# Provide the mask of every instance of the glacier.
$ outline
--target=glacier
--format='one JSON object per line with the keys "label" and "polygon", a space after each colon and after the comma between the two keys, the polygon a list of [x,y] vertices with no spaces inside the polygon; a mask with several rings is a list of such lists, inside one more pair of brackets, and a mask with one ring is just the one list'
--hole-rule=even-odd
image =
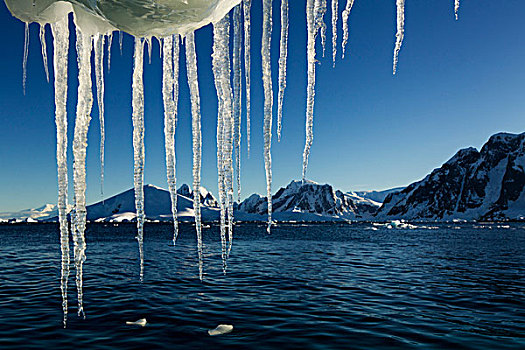
{"label": "glacier", "polygon": [[[78,313],[83,314],[82,291],[82,266],[86,258],[85,230],[86,226],[86,160],[87,136],[93,103],[91,73],[91,54],[95,56],[94,66],[96,93],[100,122],[100,182],[102,195],[104,183],[104,47],[107,46],[106,63],[109,71],[113,33],[119,31],[119,46],[122,54],[122,31],[135,37],[135,47],[132,85],[135,210],[137,221],[137,239],[139,244],[141,280],[143,276],[144,168],[145,153],[144,142],[144,103],[143,64],[145,44],[151,61],[151,44],[154,37],[162,42],[163,66],[162,90],[165,113],[165,141],[167,180],[171,194],[171,210],[174,221],[173,243],[177,239],[177,204],[175,166],[176,162],[174,140],[177,115],[179,39],[186,47],[188,79],[191,95],[193,147],[193,189],[200,189],[201,153],[200,104],[194,32],[211,23],[214,27],[214,54],[221,56],[213,60],[214,77],[219,103],[217,115],[217,155],[220,209],[221,213],[221,235],[228,233],[228,253],[231,248],[233,236],[234,188],[236,184],[237,199],[241,198],[240,156],[242,92],[245,96],[246,134],[248,156],[250,152],[251,108],[251,0],[181,0],[159,1],[113,0],[102,1],[84,0],[4,0],[11,13],[26,24],[23,63],[23,88],[25,92],[30,23],[38,23],[45,73],[49,81],[46,45],[46,26],[50,24],[53,36],[55,80],[55,116],[57,127],[57,160],[59,191],[58,196],[62,254],[62,286],[65,326],[67,311],[68,242],[69,234],[65,212],[67,205],[67,139],[64,131],[67,127],[65,106],[67,97],[67,66],[69,27],[69,16],[72,12],[77,35],[76,48],[78,54],[79,80],[73,150],[74,210],[71,215],[78,294]],[[316,68],[316,42],[319,35],[324,57],[327,29],[324,17],[328,8],[326,0],[306,0],[307,36],[307,66],[306,131],[302,175],[303,184],[307,183],[306,174],[313,137]],[[264,96],[264,155],[267,195],[266,213],[269,233],[272,221],[272,158],[271,154],[274,88],[272,84],[271,49],[271,37],[273,24],[272,0],[262,0],[263,28],[261,47]],[[287,0],[281,0],[281,29],[278,72],[277,135],[281,139],[284,94],[286,86],[289,14]],[[332,31],[332,61],[335,66],[337,51],[337,26],[341,15],[343,32],[342,51],[343,58],[349,35],[349,16],[355,0],[347,0],[343,11],[339,14],[339,4],[337,0],[330,2]],[[395,75],[404,35],[404,12],[405,0],[396,0],[397,12],[397,29],[394,53],[393,71]],[[193,201],[198,242],[199,276],[203,277],[200,200]],[[230,13],[233,12],[233,54],[230,55],[229,37]],[[454,13],[457,19],[460,0],[454,0]],[[242,70],[243,66],[245,83],[242,91]],[[244,61],[242,66],[241,57],[244,46]]]}

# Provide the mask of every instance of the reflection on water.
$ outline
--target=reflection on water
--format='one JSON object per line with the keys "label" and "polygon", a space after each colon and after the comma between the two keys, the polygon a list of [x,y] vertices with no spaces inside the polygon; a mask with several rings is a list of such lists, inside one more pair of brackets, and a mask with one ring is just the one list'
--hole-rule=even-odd
{"label": "reflection on water", "polygon": [[[380,226],[371,231],[369,224],[345,225],[279,225],[267,236],[264,225],[236,225],[234,246],[228,264],[228,275],[222,275],[220,238],[217,226],[204,230],[205,282],[199,282],[194,229],[189,225],[183,225],[176,247],[170,246],[172,224],[147,225],[145,229],[145,275],[143,284],[139,282],[138,249],[136,244],[134,223],[116,226],[88,225],[87,240],[87,260],[84,266],[84,300],[87,319],[83,320],[76,316],[76,289],[72,277],[69,286],[70,311],[67,330],[62,328],[60,285],[60,253],[58,228],[53,225],[0,225],[0,349],[84,347],[91,348],[257,348],[301,349],[398,348],[525,348],[525,230],[520,223],[508,226],[463,224],[443,225],[429,229],[392,230]],[[209,337],[207,331],[219,324],[233,324],[234,332],[223,336]],[[125,322],[146,318],[149,324],[143,328],[126,326]]]}

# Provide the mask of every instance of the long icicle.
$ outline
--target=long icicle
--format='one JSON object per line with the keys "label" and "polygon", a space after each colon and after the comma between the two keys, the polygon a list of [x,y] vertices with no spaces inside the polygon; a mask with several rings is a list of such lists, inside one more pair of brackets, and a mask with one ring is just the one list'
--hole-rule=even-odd
{"label": "long icicle", "polygon": [[460,5],[460,0],[455,0],[455,4],[454,8],[455,14],[455,19],[458,20],[459,11]]}
{"label": "long icicle", "polygon": [[111,32],[108,34],[108,38],[107,43],[108,41],[107,49],[107,58],[108,72],[110,71],[111,65],[111,51],[113,39],[113,32]]}
{"label": "long icicle", "polygon": [[104,196],[104,166],[105,154],[104,150],[105,140],[105,126],[104,87],[104,48],[105,36],[99,34],[94,37],[95,67],[97,99],[99,115],[100,133],[100,147],[99,151],[100,161],[100,188],[102,199]]}
{"label": "long icicle", "polygon": [[78,295],[78,315],[85,316],[83,308],[83,264],[86,259],[85,252],[86,248],[86,244],[84,235],[86,226],[86,198],[85,194],[86,188],[86,159],[87,135],[91,118],[91,112],[93,101],[91,75],[91,65],[92,37],[88,35],[83,34],[77,26],[77,41],[76,41],[78,61],[78,78],[79,82],[73,148],[74,161],[73,168],[74,189],[75,207],[73,241],[74,241],[74,252],[76,271],[76,280]]}
{"label": "long icicle", "polygon": [[29,46],[29,23],[26,22],[25,25],[24,42],[23,63],[23,78],[22,82],[23,88],[23,93],[25,96],[26,90],[27,70],[27,65]]}
{"label": "long icicle", "polygon": [[339,12],[338,7],[339,0],[331,0],[331,12],[332,18],[331,20],[332,24],[332,51],[333,67],[335,68],[337,52],[337,36],[338,10]]}
{"label": "long icicle", "polygon": [[229,41],[230,19],[227,14],[219,23],[223,28],[220,37],[222,40],[222,50],[221,57],[222,61],[220,73],[221,73],[221,88],[223,95],[223,111],[225,146],[224,152],[225,182],[225,190],[226,206],[228,221],[228,250],[226,256],[227,257],[231,249],[231,245],[233,240],[233,214],[234,192],[233,180],[234,174],[233,154],[234,150],[235,127],[234,106],[232,93],[230,63],[230,39]]}
{"label": "long icicle", "polygon": [[263,85],[264,89],[264,125],[263,129],[264,137],[264,157],[266,177],[267,187],[268,217],[268,224],[267,231],[270,233],[272,222],[272,203],[271,186],[272,182],[271,157],[272,108],[273,104],[273,97],[271,71],[271,61],[270,57],[271,47],[272,15],[272,0],[263,0],[263,26],[261,52],[262,60]]}
{"label": "long icicle", "polygon": [[67,101],[68,62],[69,38],[68,16],[57,22],[51,24],[51,29],[54,40],[54,55],[53,55],[55,95],[55,121],[57,132],[57,149],[56,149],[58,181],[58,208],[60,231],[61,253],[61,286],[63,317],[63,326],[66,327],[67,323],[68,306],[67,295],[67,287],[69,275],[70,254],[69,243],[69,235],[67,214],[68,194],[67,139],[67,111],[66,107]]}
{"label": "long icicle", "polygon": [[317,29],[316,22],[316,16],[317,8],[316,4],[318,0],[307,0],[306,7],[307,29],[307,95],[306,118],[306,141],[303,156],[303,163],[302,176],[303,182],[306,178],[306,174],[310,151],[313,141],[313,117],[315,93],[315,70],[316,58],[315,45]]}
{"label": "long icicle", "polygon": [[325,55],[326,41],[326,35],[327,27],[324,21],[324,14],[326,13],[327,9],[327,5],[326,0],[316,0],[317,7],[316,16],[316,25],[319,31],[320,31],[322,50],[322,57],[326,56]]}
{"label": "long icicle", "polygon": [[345,56],[346,45],[347,45],[349,37],[349,22],[348,24],[350,13],[354,4],[354,0],[347,0],[347,2],[345,8],[342,13],[343,32],[342,51],[342,58],[346,57]]}
{"label": "long icicle", "polygon": [[277,131],[278,140],[280,143],[281,137],[284,94],[286,87],[287,59],[288,43],[289,22],[288,10],[288,0],[281,0],[281,27],[280,46],[279,69],[279,78],[278,76],[279,86],[278,96]]}
{"label": "long icicle", "polygon": [[[235,133],[234,110],[231,82],[229,38],[230,19],[228,14],[214,25],[213,69],[219,104],[218,113],[217,141],[218,157],[219,183],[219,195],[221,206],[220,229],[221,235],[223,266],[223,272],[226,273],[226,259],[231,249],[233,238],[233,204],[234,200],[233,177],[234,173],[233,166],[233,148]],[[229,244],[226,248],[226,218],[227,216],[228,238]]]}
{"label": "long icicle", "polygon": [[173,98],[175,110],[175,127],[177,124],[178,107],[179,89],[179,67],[180,45],[180,35],[174,35],[173,38]]}
{"label": "long icicle", "polygon": [[171,208],[174,227],[173,244],[175,245],[178,234],[177,209],[177,199],[176,176],[175,165],[176,161],[175,156],[175,126],[176,114],[173,89],[174,85],[174,80],[173,65],[174,61],[173,54],[173,37],[170,36],[163,39],[163,81],[162,85],[164,112],[164,125],[165,143],[166,163],[167,179],[171,202]]}
{"label": "long icicle", "polygon": [[201,217],[200,198],[200,184],[201,162],[201,131],[200,108],[200,99],[198,82],[197,61],[195,47],[194,33],[192,32],[186,36],[186,56],[188,84],[190,89],[191,107],[192,114],[193,156],[193,200],[197,239],[199,263],[199,277],[202,282],[203,276],[203,257]]}
{"label": "long icicle", "polygon": [[249,158],[250,152],[251,136],[251,120],[250,116],[251,110],[251,0],[243,0],[244,28],[244,64],[245,72],[246,94],[246,118],[247,140],[247,153]]}
{"label": "long icicle", "polygon": [[213,42],[212,67],[218,102],[217,123],[217,160],[219,201],[220,211],[220,231],[222,252],[223,272],[225,275],[226,271],[226,201],[225,178],[225,150],[225,118],[224,107],[225,101],[224,97],[221,71],[224,65],[225,29],[224,19],[213,25]]}
{"label": "long icicle", "polygon": [[41,24],[40,27],[40,31],[39,35],[41,44],[41,49],[44,67],[47,81],[49,82],[49,72],[48,65],[47,52],[47,48],[45,34],[45,24]]}
{"label": "long icicle", "polygon": [[396,40],[394,52],[393,65],[393,74],[395,75],[397,70],[398,58],[399,52],[400,52],[404,36],[404,14],[405,0],[396,0],[397,12],[397,27]]}
{"label": "long icicle", "polygon": [[235,165],[237,188],[237,199],[240,204],[241,196],[241,113],[242,97],[241,93],[242,87],[241,74],[242,76],[241,59],[242,48],[241,13],[241,3],[234,8],[233,15],[233,27],[234,31],[233,36],[233,55],[232,59],[233,71],[233,108],[234,126],[235,130],[234,134],[235,148]]}
{"label": "long icicle", "polygon": [[148,63],[151,64],[152,48],[152,44],[153,44],[151,35],[145,38],[145,40],[147,47],[149,60]]}
{"label": "long icicle", "polygon": [[[179,73],[180,39],[180,35],[174,35],[173,38],[173,104],[174,108],[173,131],[175,136],[178,118],[178,109],[179,87]],[[173,207],[177,213],[177,206],[176,183],[176,169],[175,165],[176,161],[176,154],[174,154],[174,182],[173,186],[175,189],[174,203],[172,202]],[[174,221],[174,233],[173,242],[175,246],[179,231],[177,216],[175,214]],[[175,148],[175,142],[174,145]]]}
{"label": "long icicle", "polygon": [[142,38],[135,38],[134,61],[132,84],[132,110],[133,132],[134,166],[134,184],[137,228],[137,238],[139,246],[140,266],[140,281],[143,282],[144,270],[143,232],[145,216],[144,205],[144,163],[145,159],[144,140],[144,100],[143,77],[143,72],[144,42]]}

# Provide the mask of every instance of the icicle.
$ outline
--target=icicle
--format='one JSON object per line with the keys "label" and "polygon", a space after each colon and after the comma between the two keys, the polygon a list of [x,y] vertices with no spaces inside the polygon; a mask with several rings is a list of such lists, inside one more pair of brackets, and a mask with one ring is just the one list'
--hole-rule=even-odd
{"label": "icicle", "polygon": [[313,116],[315,92],[315,68],[316,61],[315,56],[316,54],[315,49],[316,31],[317,33],[315,16],[317,11],[317,5],[316,7],[317,0],[307,0],[306,8],[307,26],[307,73],[308,77],[307,88],[306,124],[306,139],[305,148],[303,154],[303,166],[302,175],[303,181],[305,180],[311,146],[313,142]]}
{"label": "icicle", "polygon": [[[175,35],[173,38],[173,105],[174,109],[173,130],[175,137],[176,128],[177,124],[179,87],[179,56],[180,52],[179,41],[179,35]],[[174,184],[173,186],[175,190],[175,203],[172,203],[176,214],[177,208],[176,183],[176,174],[175,161],[176,163],[175,152],[174,155]],[[175,244],[178,234],[178,223],[175,215],[174,220],[174,234],[173,243]],[[175,142],[174,145],[175,148]]]}
{"label": "icicle", "polygon": [[25,96],[26,89],[27,69],[27,64],[29,45],[29,25],[26,21],[25,26],[24,42],[23,63],[23,80],[22,85],[23,83],[23,93]]}
{"label": "icicle", "polygon": [[87,137],[88,130],[91,117],[90,115],[93,103],[91,73],[91,63],[92,41],[91,36],[85,35],[77,26],[77,41],[76,41],[78,61],[78,94],[73,146],[73,150],[74,160],[73,169],[75,208],[73,240],[74,242],[74,252],[76,271],[76,281],[78,293],[78,315],[84,315],[83,304],[83,264],[86,258],[85,254],[86,244],[84,235],[86,224],[86,199],[85,195],[86,187],[86,159]]}
{"label": "icicle", "polygon": [[55,120],[57,131],[57,150],[58,194],[58,210],[60,229],[61,255],[61,286],[63,315],[63,324],[65,329],[67,322],[68,307],[67,294],[67,288],[69,273],[70,256],[67,211],[68,189],[67,148],[67,91],[69,36],[68,17],[56,22],[51,24],[51,29],[54,40],[54,55],[53,55],[55,95]]}
{"label": "icicle", "polygon": [[460,6],[460,0],[455,0],[455,4],[454,8],[455,12],[455,19],[458,20],[458,14]]}
{"label": "icicle", "polygon": [[242,71],[240,59],[242,51],[241,44],[242,46],[241,17],[241,4],[240,4],[234,8],[233,17],[233,25],[234,29],[233,38],[233,55],[232,59],[233,67],[233,111],[234,123],[235,157],[235,165],[237,185],[237,199],[240,204],[241,192],[241,114],[242,99],[241,92],[242,86],[241,77]]}
{"label": "icicle", "polygon": [[123,35],[122,31],[119,31],[119,44],[120,54],[122,57],[123,49]]}
{"label": "icicle", "polygon": [[286,86],[287,57],[288,35],[289,24],[288,13],[288,0],[281,0],[281,28],[280,47],[279,70],[278,110],[277,131],[278,141],[280,142],[281,137],[282,121],[282,113],[284,97],[284,93]]}
{"label": "icicle", "polygon": [[402,44],[404,36],[404,12],[405,0],[396,0],[397,10],[397,27],[396,40],[394,52],[393,67],[393,73],[395,76],[398,62],[398,57]]}
{"label": "icicle", "polygon": [[223,272],[226,273],[226,261],[227,257],[226,240],[226,215],[228,218],[228,227],[229,241],[231,242],[233,238],[233,166],[232,158],[233,148],[234,123],[232,105],[232,91],[230,83],[229,52],[229,16],[227,15],[214,25],[214,30],[213,59],[212,63],[218,100],[217,143],[217,159],[219,178],[218,187],[221,212],[220,221],[220,228],[222,248],[223,268]]}
{"label": "icicle", "polygon": [[217,158],[219,202],[220,210],[220,231],[222,252],[223,272],[226,273],[226,203],[224,169],[224,153],[223,149],[225,145],[224,138],[224,98],[221,86],[221,47],[222,42],[219,39],[221,34],[220,34],[218,23],[213,26],[214,34],[212,61],[212,67],[217,94],[218,102],[217,125]]}
{"label": "icicle", "polygon": [[176,113],[173,90],[174,86],[174,78],[173,65],[174,61],[173,52],[173,36],[163,38],[163,82],[162,86],[164,110],[164,126],[165,142],[166,164],[168,188],[170,193],[171,203],[171,208],[174,225],[173,245],[175,245],[178,233],[177,210],[177,199],[176,176],[175,165],[176,161],[175,154],[175,127]]}
{"label": "icicle", "polygon": [[144,44],[142,39],[136,37],[135,42],[132,93],[133,146],[134,152],[134,180],[135,200],[137,223],[138,232],[136,237],[139,244],[140,266],[140,280],[143,280],[144,257],[143,256],[143,236],[144,214],[144,197],[143,178],[144,156],[144,102],[143,79],[143,48]]}
{"label": "icicle", "polygon": [[134,61],[132,84],[132,109],[133,131],[134,167],[134,183],[137,229],[137,238],[139,246],[140,264],[140,280],[143,281],[144,263],[143,238],[143,230],[145,217],[144,208],[144,163],[145,159],[144,140],[144,101],[143,78],[143,71],[144,41],[140,38],[135,38]]}
{"label": "icicle", "polygon": [[350,13],[352,9],[354,2],[354,0],[347,0],[347,2],[342,14],[343,30],[342,52],[342,58],[346,57],[345,56],[345,51],[349,36],[349,24],[348,22]]}
{"label": "icicle", "polygon": [[101,195],[103,199],[104,193],[104,160],[105,128],[104,115],[105,111],[104,102],[104,67],[103,63],[104,59],[104,45],[105,37],[99,34],[94,37],[95,65],[96,86],[97,92],[97,98],[99,115],[100,133],[100,161],[101,171],[100,175]]}
{"label": "icicle", "polygon": [[152,47],[152,37],[150,36],[145,38],[147,45],[148,50],[149,64],[151,64]]}
{"label": "icicle", "polygon": [[337,34],[338,12],[338,4],[339,0],[331,0],[331,9],[332,21],[331,19],[332,25],[332,50],[333,66],[335,69],[337,50]]}
{"label": "icicle", "polygon": [[267,187],[268,215],[268,226],[267,231],[270,232],[272,221],[272,204],[271,185],[272,181],[271,160],[271,149],[272,115],[273,97],[271,71],[271,62],[270,58],[271,46],[272,16],[272,0],[263,0],[263,26],[261,52],[262,60],[263,83],[264,91],[264,125],[263,129],[264,135],[264,157],[266,177]]}
{"label": "icicle", "polygon": [[[225,30],[224,52],[223,56],[224,60],[223,66],[221,72],[222,79],[221,80],[224,97],[224,116],[225,126],[226,148],[225,152],[226,184],[227,196],[226,196],[228,224],[228,241],[231,243],[233,239],[233,225],[234,181],[234,168],[233,159],[235,134],[236,130],[235,123],[235,107],[232,92],[235,87],[232,90],[230,76],[231,76],[230,67],[230,58],[229,54],[230,50],[229,43],[230,45],[229,37],[230,21],[229,14],[222,19],[221,23],[224,22]],[[240,113],[240,105],[239,110]],[[239,136],[240,139],[240,131]]]}
{"label": "icicle", "polygon": [[108,35],[108,39],[107,54],[107,58],[108,72],[110,71],[111,63],[111,50],[113,38],[113,32],[110,32]]}
{"label": "icicle", "polygon": [[175,116],[174,125],[177,125],[178,104],[179,90],[179,56],[180,54],[179,35],[174,35],[173,38],[173,98],[175,110]]}
{"label": "icicle", "polygon": [[243,0],[244,28],[244,65],[245,71],[246,93],[246,117],[247,139],[247,153],[249,158],[250,152],[250,146],[251,142],[250,138],[251,132],[251,122],[250,118],[251,108],[251,58],[250,54],[251,52],[251,0]]}
{"label": "icicle", "polygon": [[201,131],[200,108],[200,99],[198,82],[197,63],[197,59],[195,49],[194,33],[192,32],[186,36],[186,51],[187,75],[190,91],[192,118],[193,152],[193,197],[195,220],[198,246],[199,268],[199,277],[202,282],[203,276],[203,262],[201,216],[200,201],[200,184],[201,162]]}
{"label": "icicle", "polygon": [[316,58],[315,44],[317,32],[321,30],[321,39],[326,28],[323,19],[326,9],[326,3],[321,0],[307,0],[306,16],[307,18],[307,73],[308,77],[307,82],[307,96],[306,119],[306,140],[303,155],[303,159],[302,180],[305,181],[311,147],[313,143],[313,125],[315,94],[316,66],[315,68]]}
{"label": "icicle", "polygon": [[47,81],[49,82],[49,73],[47,55],[47,50],[45,34],[45,24],[41,24],[40,27],[40,35],[41,49],[44,67]]}
{"label": "icicle", "polygon": [[326,0],[316,0],[316,4],[317,10],[315,15],[316,17],[316,22],[317,30],[319,30],[321,35],[322,54],[323,58],[325,56],[326,40],[326,34],[327,28],[325,23],[324,22],[324,14],[326,13],[327,7]]}

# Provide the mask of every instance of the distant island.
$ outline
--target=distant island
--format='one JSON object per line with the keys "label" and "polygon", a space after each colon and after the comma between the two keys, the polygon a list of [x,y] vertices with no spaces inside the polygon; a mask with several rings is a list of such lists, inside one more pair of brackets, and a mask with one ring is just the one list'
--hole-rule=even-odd
{"label": "distant island", "polygon": [[[448,161],[421,180],[406,186],[383,191],[341,191],[328,184],[321,184],[311,181],[292,181],[285,187],[278,190],[272,197],[275,221],[282,222],[298,221],[319,222],[344,221],[386,221],[397,220],[420,221],[481,220],[494,221],[525,220],[525,134],[498,133],[492,136],[479,151],[473,147],[460,150]],[[87,207],[89,222],[129,222],[135,219],[134,189],[131,189]],[[150,221],[172,221],[169,192],[157,186],[144,185],[146,218]],[[234,215],[236,221],[266,221],[267,202],[265,197],[253,194],[234,206]],[[57,213],[56,205],[47,204],[39,208],[0,214],[0,222],[43,222],[56,221]],[[191,222],[194,218],[193,207],[193,191],[185,184],[178,189],[178,220]],[[220,214],[218,202],[211,192],[202,187],[199,194],[202,205],[202,217],[205,222],[218,221]]]}

